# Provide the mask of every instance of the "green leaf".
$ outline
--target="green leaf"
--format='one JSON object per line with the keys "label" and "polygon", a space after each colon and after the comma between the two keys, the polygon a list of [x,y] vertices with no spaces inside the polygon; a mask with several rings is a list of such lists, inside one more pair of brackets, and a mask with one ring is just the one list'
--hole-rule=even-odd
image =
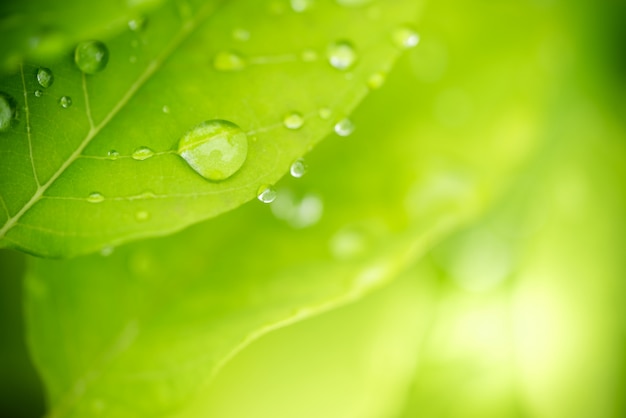
{"label": "green leaf", "polygon": [[[394,33],[416,9],[413,1],[401,0],[371,7],[347,7],[330,0],[316,2],[302,14],[291,10],[286,2],[269,3],[249,1],[218,2],[211,1],[180,10],[178,3],[167,4],[148,17],[143,31],[128,31],[106,42],[111,57],[105,70],[92,75],[83,75],[69,57],[62,61],[37,63],[52,70],[56,80],[37,97],[36,66],[24,65],[19,73],[0,81],[0,89],[16,101],[18,117],[3,136],[0,158],[0,193],[5,207],[1,213],[0,243],[39,255],[58,257],[86,253],[141,237],[166,234],[232,209],[255,197],[261,185],[275,183],[293,163],[331,131],[335,123],[343,119],[366,94],[371,75],[388,69],[401,48]],[[247,159],[239,171],[224,181],[208,181],[194,171],[177,152],[179,140],[191,129],[204,121],[216,119],[231,121],[248,134]],[[333,68],[327,55],[334,45],[345,45],[344,41],[354,45],[357,61],[349,71]],[[288,129],[282,121],[294,111],[302,115],[305,122],[300,129]],[[337,66],[348,65],[353,57],[343,48]],[[71,97],[71,107],[59,106],[60,97]],[[120,154],[114,160],[107,156],[113,151]]]}
{"label": "green leaf", "polygon": [[0,31],[3,41],[0,45],[0,74],[5,74],[16,70],[24,57],[31,60],[52,58],[77,42],[85,39],[98,38],[118,33],[128,25],[133,26],[132,20],[140,19],[142,15],[160,4],[163,0],[120,0],[92,2],[86,2],[78,0],[66,0],[62,2],[36,0],[12,1],[0,2]]}

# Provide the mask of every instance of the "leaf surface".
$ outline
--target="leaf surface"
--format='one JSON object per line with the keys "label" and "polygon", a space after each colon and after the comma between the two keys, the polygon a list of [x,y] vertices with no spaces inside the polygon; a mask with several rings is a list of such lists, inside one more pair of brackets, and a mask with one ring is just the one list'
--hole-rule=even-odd
{"label": "leaf surface", "polygon": [[[19,73],[0,82],[0,89],[15,99],[19,117],[2,137],[0,197],[3,201],[0,235],[2,244],[45,256],[73,256],[141,237],[167,234],[234,208],[255,197],[260,186],[275,183],[298,157],[303,155],[332,130],[333,125],[347,115],[368,91],[367,82],[373,73],[387,70],[401,49],[394,43],[392,32],[415,12],[415,2],[400,0],[378,5],[374,15],[369,7],[345,7],[333,1],[320,1],[303,13],[293,12],[286,2],[268,3],[241,0],[229,2],[209,1],[180,10],[177,3],[169,3],[147,18],[144,31],[128,31],[106,42],[111,55],[105,71],[91,75],[83,75],[69,57],[60,62],[40,63],[55,73],[55,83],[38,98],[33,94],[39,87],[34,75],[37,68],[26,64]],[[224,181],[208,181],[194,171],[176,151],[180,138],[194,126],[213,119],[231,120],[248,134],[248,153],[243,168]],[[333,68],[326,54],[331,43],[349,41],[356,51],[356,64],[350,71]],[[288,129],[282,121],[295,111],[305,119],[301,129]],[[58,102],[63,95],[71,98],[71,107],[63,108]],[[131,158],[141,147],[150,149],[144,157]],[[100,196],[94,204],[89,197]]]}

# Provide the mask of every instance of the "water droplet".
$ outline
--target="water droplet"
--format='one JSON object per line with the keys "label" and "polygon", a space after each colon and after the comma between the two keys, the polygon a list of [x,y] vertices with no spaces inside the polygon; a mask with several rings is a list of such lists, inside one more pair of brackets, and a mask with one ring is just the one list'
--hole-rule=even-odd
{"label": "water droplet", "polygon": [[384,84],[386,78],[385,73],[381,72],[376,72],[369,77],[367,83],[368,87],[373,90],[378,89]]}
{"label": "water droplet", "polygon": [[321,118],[325,120],[329,119],[332,115],[332,113],[331,109],[324,107],[319,109],[318,113],[320,117]]}
{"label": "water droplet", "polygon": [[318,58],[318,54],[315,50],[309,49],[304,49],[306,50],[302,51],[301,56],[302,61],[307,62],[313,62],[317,60]]}
{"label": "water droplet", "polygon": [[213,61],[213,65],[216,70],[221,71],[237,71],[241,70],[246,67],[247,64],[245,58],[239,54],[235,52],[229,51],[223,51],[218,53],[215,57]]}
{"label": "water droplet", "polygon": [[146,22],[146,17],[142,16],[129,20],[128,25],[129,29],[134,32],[138,32],[143,30],[145,28]]}
{"label": "water droplet", "polygon": [[292,163],[292,164],[290,168],[290,174],[295,178],[299,178],[303,177],[306,173],[308,169],[307,165],[303,159],[299,159]]}
{"label": "water droplet", "polygon": [[132,157],[134,159],[140,161],[142,161],[152,157],[154,155],[154,151],[147,147],[143,146],[138,148],[133,152]]}
{"label": "water droplet", "polygon": [[170,113],[170,109],[169,106],[165,105],[162,108],[162,112],[166,114],[169,114]]}
{"label": "water droplet", "polygon": [[59,100],[59,104],[64,108],[66,109],[72,106],[72,101],[71,97],[67,96],[62,96]]}
{"label": "water droplet", "polygon": [[17,103],[12,97],[5,93],[0,92],[0,132],[4,132],[8,130],[16,116]]}
{"label": "water droplet", "polygon": [[357,56],[355,49],[349,41],[338,41],[329,45],[327,52],[327,55],[330,65],[335,68],[343,71],[352,68],[356,62]]}
{"label": "water droplet", "polygon": [[137,213],[136,211],[135,218],[136,220],[142,222],[146,221],[151,218],[149,212],[145,211],[138,211]]}
{"label": "water droplet", "polygon": [[101,193],[97,192],[93,192],[87,197],[87,201],[91,203],[99,203],[103,201],[104,201],[104,197]]}
{"label": "water droplet", "polygon": [[289,114],[283,119],[284,126],[289,129],[296,130],[302,127],[304,123],[304,119],[302,115],[297,112],[293,112]]}
{"label": "water droplet", "polygon": [[36,78],[40,86],[44,88],[48,88],[49,87],[53,84],[54,80],[54,76],[51,70],[47,68],[42,67],[38,69],[36,74]]}
{"label": "water droplet", "polygon": [[299,13],[303,12],[311,8],[312,4],[313,4],[313,0],[290,0],[291,7],[294,12]]}
{"label": "water droplet", "polygon": [[262,202],[267,204],[273,202],[276,198],[277,194],[275,189],[271,186],[267,185],[262,185],[258,190],[257,196],[258,200]]}
{"label": "water droplet", "polygon": [[399,47],[403,49],[407,49],[415,47],[419,42],[420,38],[415,30],[408,26],[402,26],[393,31],[392,35],[392,39],[395,44]]}
{"label": "water droplet", "polygon": [[108,62],[109,56],[109,52],[105,44],[99,41],[86,41],[79,43],[75,50],[74,59],[77,66],[83,73],[90,74],[94,74],[104,70]]}
{"label": "water droplet", "polygon": [[43,96],[43,91],[40,89],[38,89],[34,91],[34,95],[39,98]]}
{"label": "water droplet", "polygon": [[345,118],[340,121],[336,123],[334,129],[338,136],[346,137],[352,134],[355,128],[354,124],[349,120],[349,119]]}
{"label": "water droplet", "polygon": [[120,155],[118,151],[114,150],[110,150],[109,152],[108,150],[107,156],[109,159],[114,160],[118,159]]}
{"label": "water droplet", "polygon": [[247,135],[240,127],[233,123],[225,120],[209,120],[195,126],[180,139],[177,153],[199,174],[207,179],[217,181],[227,179],[236,173],[242,166],[247,158],[248,144]]}
{"label": "water droplet", "polygon": [[242,42],[248,41],[250,38],[250,32],[244,29],[240,28],[236,28],[235,30],[234,28],[232,35],[235,40]]}

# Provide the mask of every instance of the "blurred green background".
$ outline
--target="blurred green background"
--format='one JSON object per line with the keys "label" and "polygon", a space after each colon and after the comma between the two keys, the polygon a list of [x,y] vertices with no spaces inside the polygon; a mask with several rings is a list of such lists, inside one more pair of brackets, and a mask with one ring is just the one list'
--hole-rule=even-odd
{"label": "blurred green background", "polygon": [[[434,195],[450,193],[458,179],[474,178],[496,198],[482,216],[444,240],[390,286],[351,305],[269,334],[247,348],[220,373],[207,400],[213,417],[392,417],[396,418],[473,417],[626,417],[626,276],[626,47],[626,2],[585,0],[467,1],[442,0],[425,2],[417,24],[422,42],[401,59],[382,90],[373,92],[353,117],[359,129],[350,140],[366,143],[373,133],[399,136],[421,150],[418,172],[432,170],[445,180],[434,185]],[[5,417],[36,417],[44,414],[43,390],[27,354],[21,298],[25,256],[7,250],[0,252],[1,280],[0,410]],[[324,149],[312,152],[311,163],[324,164]],[[380,166],[381,176],[394,169]]]}

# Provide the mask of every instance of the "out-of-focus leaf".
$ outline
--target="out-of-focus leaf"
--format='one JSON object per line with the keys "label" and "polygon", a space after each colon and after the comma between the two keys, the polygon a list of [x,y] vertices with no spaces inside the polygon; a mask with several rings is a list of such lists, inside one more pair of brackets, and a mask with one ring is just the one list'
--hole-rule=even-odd
{"label": "out-of-focus leaf", "polygon": [[[232,209],[255,197],[261,185],[275,183],[289,168],[291,164],[318,143],[366,95],[371,75],[386,72],[401,49],[396,31],[415,13],[416,2],[400,0],[377,5],[373,14],[369,7],[345,7],[331,0],[314,2],[301,14],[290,7],[288,2],[261,2],[241,0],[224,2],[170,3],[152,13],[136,31],[129,30],[106,42],[110,55],[106,69],[94,75],[82,74],[69,56],[62,61],[36,62],[52,70],[55,82],[47,89],[40,87],[35,76],[38,66],[26,65],[18,73],[0,81],[3,102],[14,102],[18,117],[1,137],[0,170],[0,196],[4,204],[0,213],[0,244],[44,256],[68,256],[86,253],[138,238],[166,234]],[[209,181],[195,172],[177,152],[180,138],[204,120],[227,119],[248,133],[247,158],[240,170],[224,181]],[[283,121],[294,112],[300,115],[304,125],[292,124],[290,130]],[[71,106],[65,108],[58,103],[62,97],[71,97]]]}

